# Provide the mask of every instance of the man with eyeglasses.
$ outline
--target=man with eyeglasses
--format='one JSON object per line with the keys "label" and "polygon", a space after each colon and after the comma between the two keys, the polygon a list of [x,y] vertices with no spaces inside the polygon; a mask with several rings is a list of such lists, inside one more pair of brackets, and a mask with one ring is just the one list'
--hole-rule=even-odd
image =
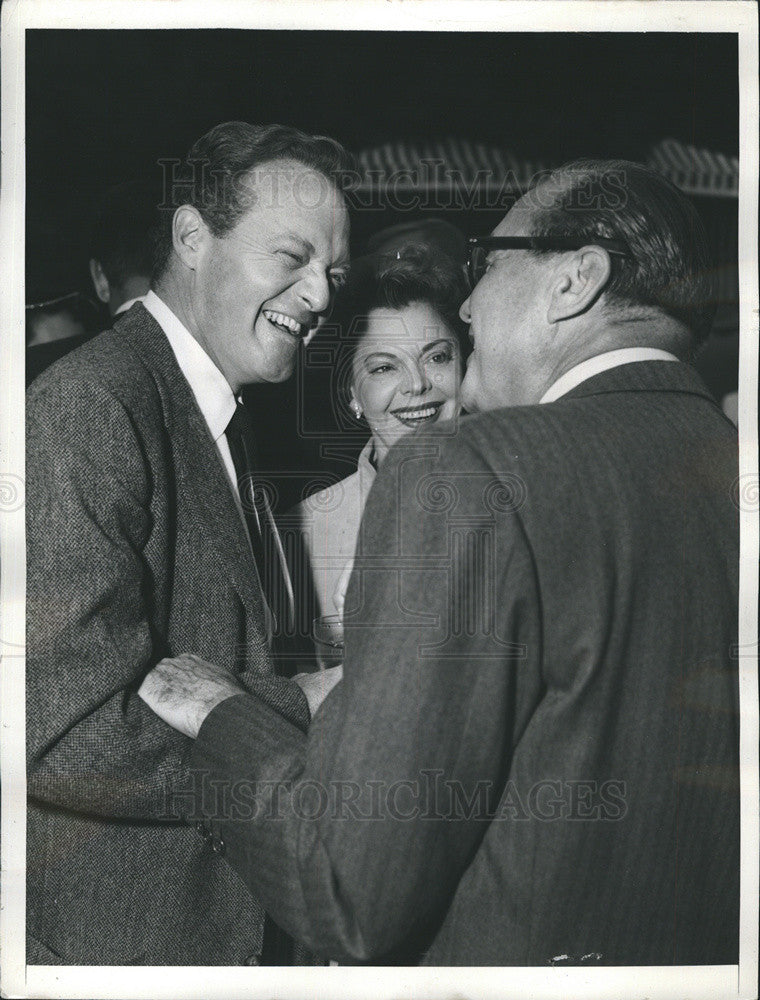
{"label": "man with eyeglasses", "polygon": [[[323,954],[339,959],[454,965],[600,965],[733,964],[738,961],[738,714],[737,669],[738,513],[731,496],[737,475],[737,436],[687,361],[711,325],[709,266],[703,227],[686,197],[656,173],[634,163],[582,161],[556,172],[522,196],[489,238],[470,240],[471,294],[462,307],[474,344],[462,390],[470,415],[460,426],[391,451],[370,494],[347,601],[344,678],[323,702],[305,736],[192,654],[162,663],[143,685],[143,696],[165,719],[197,739],[193,762],[238,808],[199,795],[198,804],[227,843],[227,858],[285,928]],[[209,695],[205,702],[190,693],[196,683]]]}

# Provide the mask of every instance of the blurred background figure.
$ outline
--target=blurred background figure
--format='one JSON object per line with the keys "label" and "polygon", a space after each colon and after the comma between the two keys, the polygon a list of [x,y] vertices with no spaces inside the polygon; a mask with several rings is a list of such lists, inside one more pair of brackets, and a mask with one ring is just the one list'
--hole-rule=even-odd
{"label": "blurred background figure", "polygon": [[25,302],[25,344],[27,348],[44,348],[53,352],[53,345],[67,342],[79,343],[97,330],[101,321],[100,309],[88,294],[88,285],[83,269],[79,275],[72,265],[78,255],[71,224],[56,220],[48,213],[43,218],[29,220],[25,243],[26,269],[24,290]]}
{"label": "blurred background figure", "polygon": [[391,253],[410,244],[424,245],[449,258],[457,264],[464,264],[466,252],[466,236],[459,228],[443,219],[433,217],[426,219],[419,219],[386,227],[369,238],[365,253],[372,254]]}
{"label": "blurred background figure", "polygon": [[724,412],[734,424],[738,428],[738,391],[733,391],[724,395],[721,401],[721,406]]}
{"label": "blurred background figure", "polygon": [[72,292],[46,301],[33,303],[26,306],[26,347],[47,346],[64,340],[83,339],[97,319],[98,312],[96,307],[78,292]]}
{"label": "blurred background figure", "polygon": [[25,308],[26,377],[27,386],[46,368],[56,360],[88,340],[102,327],[100,312],[94,302],[78,291],[68,291],[54,297],[40,298],[41,292],[28,282],[27,289],[33,300]]}
{"label": "blurred background figure", "polygon": [[114,186],[107,191],[100,204],[92,231],[89,270],[97,298],[106,305],[112,317],[126,311],[137,301],[142,300],[149,290],[152,259],[152,235],[156,220],[158,199],[147,183],[135,180]]}
{"label": "blurred background figure", "polygon": [[[26,386],[51,364],[111,325],[111,321],[147,294],[150,282],[153,231],[157,216],[158,197],[148,184],[134,179],[110,188],[97,206],[89,243],[89,274],[95,294],[106,309],[100,308],[84,291],[67,288],[63,277],[70,249],[59,233],[35,232],[28,263],[26,322]],[[53,256],[60,256],[60,261],[50,265]]]}

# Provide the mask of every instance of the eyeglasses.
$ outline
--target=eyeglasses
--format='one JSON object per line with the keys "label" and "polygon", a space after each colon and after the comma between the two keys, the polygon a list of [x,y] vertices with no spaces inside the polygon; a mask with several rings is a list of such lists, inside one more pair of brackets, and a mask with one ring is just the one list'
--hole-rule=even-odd
{"label": "eyeglasses", "polygon": [[537,251],[560,251],[577,250],[587,246],[600,246],[612,254],[631,257],[630,249],[624,241],[597,237],[522,236],[510,237],[492,237],[472,237],[468,239],[467,273],[471,289],[481,280],[486,271],[488,254],[493,250],[506,249],[527,249]]}

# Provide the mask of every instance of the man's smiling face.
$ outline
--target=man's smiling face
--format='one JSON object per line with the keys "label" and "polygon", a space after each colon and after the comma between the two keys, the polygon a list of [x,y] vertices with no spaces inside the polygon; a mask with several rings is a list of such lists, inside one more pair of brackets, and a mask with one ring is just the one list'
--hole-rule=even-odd
{"label": "man's smiling face", "polygon": [[342,196],[327,177],[301,164],[281,159],[256,167],[243,179],[251,205],[232,230],[218,237],[203,226],[187,311],[196,337],[235,391],[248,382],[281,382],[292,375],[299,341],[328,314],[337,287],[343,282],[348,263],[348,214]]}

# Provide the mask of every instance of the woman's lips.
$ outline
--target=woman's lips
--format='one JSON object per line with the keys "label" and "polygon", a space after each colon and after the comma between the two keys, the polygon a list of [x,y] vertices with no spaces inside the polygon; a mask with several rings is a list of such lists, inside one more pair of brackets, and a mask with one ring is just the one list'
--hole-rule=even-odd
{"label": "woman's lips", "polygon": [[413,407],[397,409],[391,411],[394,417],[406,426],[410,427],[414,427],[427,422],[434,422],[438,417],[441,409],[443,405],[443,401],[426,403],[424,406]]}

